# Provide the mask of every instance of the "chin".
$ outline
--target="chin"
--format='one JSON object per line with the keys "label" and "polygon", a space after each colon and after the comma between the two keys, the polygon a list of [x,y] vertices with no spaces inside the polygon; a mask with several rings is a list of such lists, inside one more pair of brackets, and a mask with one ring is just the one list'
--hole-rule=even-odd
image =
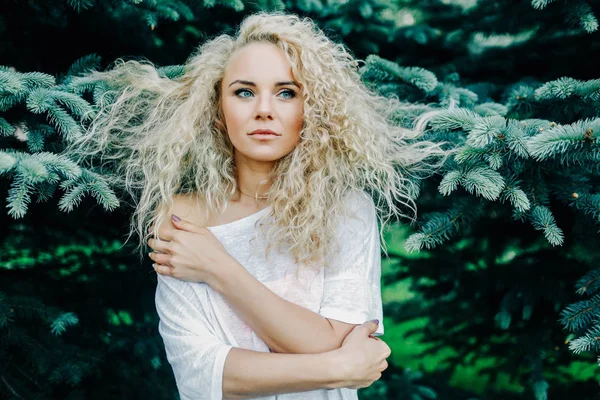
{"label": "chin", "polygon": [[244,156],[246,158],[253,161],[260,162],[273,162],[277,161],[286,155],[285,153],[263,152],[241,152]]}
{"label": "chin", "polygon": [[260,155],[262,156],[258,156],[248,157],[251,159],[258,162],[273,163],[281,159],[284,155],[272,156]]}

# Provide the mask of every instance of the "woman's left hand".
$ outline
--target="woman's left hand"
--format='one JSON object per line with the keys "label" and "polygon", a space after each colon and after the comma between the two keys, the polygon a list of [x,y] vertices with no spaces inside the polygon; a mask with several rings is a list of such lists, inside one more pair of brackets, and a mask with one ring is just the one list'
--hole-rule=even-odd
{"label": "woman's left hand", "polygon": [[220,264],[230,256],[217,238],[206,228],[199,227],[188,221],[172,217],[172,224],[176,229],[169,228],[163,229],[159,232],[160,241],[153,238],[148,240],[148,245],[155,251],[148,254],[155,263],[154,268],[157,273],[178,279],[193,282],[203,282],[210,285],[216,277]]}

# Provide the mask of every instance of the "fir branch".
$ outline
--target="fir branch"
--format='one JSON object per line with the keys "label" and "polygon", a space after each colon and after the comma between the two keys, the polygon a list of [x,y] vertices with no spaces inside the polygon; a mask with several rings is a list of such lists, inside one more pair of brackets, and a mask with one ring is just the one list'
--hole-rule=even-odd
{"label": "fir branch", "polygon": [[590,5],[582,1],[572,4],[568,4],[566,7],[566,12],[567,16],[566,20],[572,24],[572,25],[581,27],[588,33],[596,32],[598,29],[598,21]]}
{"label": "fir branch", "polygon": [[403,68],[391,61],[382,58],[376,55],[368,55],[365,61],[365,66],[361,67],[359,71],[362,79],[376,83],[393,82],[404,82],[414,86],[427,93],[433,91],[438,84],[436,76],[431,72],[419,67],[413,67]]}
{"label": "fir branch", "polygon": [[[439,98],[439,103],[441,107],[451,110],[460,107],[467,109],[474,107],[478,100],[477,94],[467,89],[458,87],[453,84],[443,83],[439,83],[437,87],[429,94]],[[473,115],[478,116],[477,114],[473,113]]]}
{"label": "fir branch", "polygon": [[597,292],[600,288],[600,269],[594,269],[585,275],[576,282],[575,286],[577,294],[582,295],[586,294],[591,295]]}
{"label": "fir branch", "polygon": [[[97,78],[93,78],[90,76],[84,76],[82,77],[75,77],[68,83],[67,88],[68,90],[81,96],[86,92],[92,92],[94,104],[100,108],[103,108],[110,104],[114,103],[118,95],[116,91],[106,82]],[[95,116],[96,111],[92,109],[85,117],[85,119],[91,119]],[[172,71],[166,70],[170,73]]]}
{"label": "fir branch", "polygon": [[45,73],[37,72],[29,72],[27,73],[20,73],[19,76],[28,92],[40,88],[50,88],[56,85],[56,80],[54,76]]}
{"label": "fir branch", "polygon": [[[597,152],[597,147],[600,143],[597,132],[600,132],[600,118],[579,120],[569,125],[557,125],[529,139],[527,143],[530,154],[537,160],[541,161],[562,154],[575,151],[580,151],[580,154],[586,154],[595,149]],[[576,158],[572,161],[577,162]]]}
{"label": "fir branch", "polygon": [[21,92],[25,89],[25,85],[21,78],[21,74],[13,71],[0,71],[0,95],[3,97],[16,95]]}
{"label": "fir branch", "polygon": [[40,182],[46,179],[49,175],[49,171],[41,160],[36,157],[27,157],[22,159],[17,166],[17,172],[22,175],[25,180],[30,183],[35,183]]}
{"label": "fir branch", "polygon": [[522,128],[522,124],[515,120],[509,119],[507,123],[506,127],[504,131],[504,139],[509,149],[517,156],[523,158],[529,158],[530,154],[527,147],[526,134]]}
{"label": "fir branch", "polygon": [[0,135],[3,136],[9,136],[13,135],[16,130],[16,128],[14,127],[7,121],[3,118],[0,117]]}
{"label": "fir branch", "polygon": [[185,3],[181,1],[171,2],[170,7],[172,8],[182,16],[184,20],[189,21],[190,21],[194,20],[195,16],[193,12],[189,6]]}
{"label": "fir branch", "polygon": [[448,240],[457,233],[460,225],[469,226],[482,212],[481,207],[474,207],[472,203],[469,199],[460,199],[459,197],[451,208],[444,213],[438,212],[429,213],[423,217],[424,223],[420,228],[418,232],[411,234],[407,239],[404,246],[405,250],[409,252],[419,251],[424,247],[428,249],[433,248]]}
{"label": "fir branch", "polygon": [[494,318],[496,322],[500,327],[500,329],[505,330],[509,329],[512,319],[511,310],[515,308],[517,299],[514,290],[505,294],[500,302],[499,310]]}
{"label": "fir branch", "polygon": [[472,111],[465,108],[460,108],[456,107],[456,108],[447,109],[440,112],[433,117],[430,122],[431,127],[436,130],[453,130],[460,129],[469,132],[475,126],[476,122],[480,117]]}
{"label": "fir branch", "polygon": [[445,174],[438,188],[439,192],[444,195],[448,195],[460,185],[464,187],[469,193],[484,197],[488,200],[496,200],[505,186],[504,180],[500,174],[486,166],[476,163],[473,165],[466,165],[462,166],[458,169],[452,170]]}
{"label": "fir branch", "polygon": [[562,245],[564,241],[564,235],[561,229],[557,225],[551,211],[545,206],[539,206],[541,205],[535,207],[530,214],[530,221],[535,229],[543,231],[546,238],[551,245]]}
{"label": "fir branch", "polygon": [[473,111],[482,116],[491,116],[495,115],[500,116],[505,116],[508,112],[508,107],[502,104],[498,103],[490,102],[482,103],[474,107]]}
{"label": "fir branch", "polygon": [[42,88],[49,88],[55,85],[55,78],[50,75],[38,72],[22,73],[11,71],[0,71],[0,111],[6,111],[23,101],[27,98],[32,91]]}
{"label": "fir branch", "polygon": [[[11,151],[9,152],[0,152],[0,173],[14,170],[15,176],[8,194],[9,215],[19,219],[26,214],[32,193],[36,190],[37,185],[45,185],[43,191],[39,193],[38,201],[47,199],[47,195],[53,185],[61,179],[72,180],[81,175],[81,170],[78,165],[63,155],[46,152],[31,154]],[[113,198],[107,195],[111,202],[116,202]],[[102,191],[106,192],[106,188],[102,187]]]}
{"label": "fir branch", "polygon": [[503,158],[502,154],[498,151],[489,151],[484,156],[484,160],[488,162],[489,166],[492,170],[497,170],[501,168],[503,164]]}
{"label": "fir branch", "polygon": [[170,79],[175,79],[181,76],[185,73],[185,66],[181,65],[172,65],[168,66],[165,66],[157,68],[157,72],[159,76],[164,77]]}
{"label": "fir branch", "polygon": [[63,91],[56,90],[52,92],[52,96],[54,101],[58,104],[65,106],[68,110],[78,118],[82,118],[88,114],[92,111],[92,106],[86,101],[80,97],[74,94]]}
{"label": "fir branch", "polygon": [[295,5],[298,8],[302,11],[306,13],[315,13],[319,14],[323,13],[324,9],[325,9],[322,1],[318,0],[298,0]]}
{"label": "fir branch", "polygon": [[17,163],[17,157],[13,156],[13,155],[3,151],[0,151],[0,174],[2,174],[11,170]]}
{"label": "fir branch", "polygon": [[44,150],[44,146],[47,138],[54,134],[57,131],[49,125],[43,124],[37,124],[32,127],[30,127],[27,133],[27,142],[28,150],[32,153],[40,152]]}
{"label": "fir branch", "polygon": [[535,90],[535,96],[538,101],[552,101],[558,99],[563,100],[567,100],[573,97],[581,98],[582,100],[592,102],[598,101],[600,97],[600,79],[581,81],[573,78],[563,77],[553,81],[547,82]]}
{"label": "fir branch", "polygon": [[87,169],[82,169],[81,175],[73,179],[66,180],[61,182],[60,186],[66,192],[59,202],[59,209],[64,212],[70,212],[80,203],[84,195],[88,194],[92,194],[97,201],[102,205],[105,210],[112,211],[119,206],[119,201],[114,192],[106,181],[102,176]]}
{"label": "fir branch", "polygon": [[99,84],[105,82],[97,78],[90,76],[86,75],[86,76],[77,77],[73,77],[69,82],[65,84],[68,90],[79,95],[92,91]]}
{"label": "fir branch", "polygon": [[485,161],[485,156],[489,150],[485,148],[478,148],[465,145],[461,147],[454,157],[454,160],[459,164],[464,164],[481,161]]}
{"label": "fir branch", "polygon": [[555,1],[556,0],[531,0],[531,3],[533,7],[534,8],[540,10],[538,9],[543,9],[546,7],[551,3]]}
{"label": "fir branch", "polygon": [[489,117],[481,117],[476,119],[467,136],[467,144],[473,147],[478,147],[483,148],[499,138],[497,137],[503,133],[506,126],[506,120],[500,116],[491,116]]}
{"label": "fir branch", "polygon": [[407,238],[404,247],[408,252],[412,252],[421,250],[424,247],[428,249],[433,248],[441,244],[452,236],[456,228],[454,222],[460,218],[460,214],[451,219],[450,215],[442,213],[431,213],[427,216],[428,221],[423,225],[420,232],[414,233]]}
{"label": "fir branch", "polygon": [[600,325],[595,325],[587,331],[586,334],[573,340],[569,342],[569,349],[577,354],[581,353],[585,351],[592,351],[596,352],[600,351]]}
{"label": "fir branch", "polygon": [[97,70],[100,66],[101,62],[101,57],[97,54],[94,53],[81,57],[72,63],[68,69],[66,75],[69,77],[78,77],[83,75],[93,70]]}
{"label": "fir branch", "polygon": [[45,152],[32,155],[35,159],[43,164],[46,169],[58,175],[64,179],[75,179],[82,174],[79,166],[64,155]]}
{"label": "fir branch", "polygon": [[60,315],[52,321],[51,326],[51,333],[58,336],[65,332],[68,326],[73,326],[78,324],[79,320],[75,313],[68,312]]}
{"label": "fir branch", "polygon": [[567,329],[573,332],[575,332],[587,327],[592,323],[592,321],[600,315],[600,311],[597,310],[600,308],[600,294],[596,294],[590,299],[581,301],[568,305],[560,314],[561,318],[560,323]]}
{"label": "fir branch", "polygon": [[172,8],[170,4],[160,4],[158,5],[157,5],[155,10],[156,10],[157,15],[165,19],[173,21],[178,21],[180,17],[179,13],[176,9]]}
{"label": "fir branch", "polygon": [[8,214],[15,218],[22,218],[26,213],[30,200],[30,196],[33,186],[22,174],[17,174],[12,183],[8,193],[7,202],[8,202],[7,206],[9,209]]}
{"label": "fir branch", "polygon": [[37,198],[36,202],[39,203],[47,201],[53,196],[58,186],[56,182],[47,181],[45,182],[41,182],[37,187]]}
{"label": "fir branch", "polygon": [[534,380],[533,384],[532,385],[533,393],[534,391],[535,400],[547,400],[548,398],[548,392],[549,386],[548,382],[544,379],[539,379],[541,380]]}
{"label": "fir branch", "polygon": [[502,201],[508,200],[515,209],[520,212],[526,211],[530,209],[530,203],[524,191],[517,187],[513,186],[507,186],[501,194],[500,199]]}
{"label": "fir branch", "polygon": [[95,0],[67,0],[67,4],[78,13],[92,8],[95,4]]}
{"label": "fir branch", "polygon": [[30,111],[37,114],[46,113],[50,123],[56,127],[58,132],[68,141],[72,141],[77,138],[83,135],[80,124],[68,113],[62,109],[60,105],[67,107],[72,113],[81,118],[92,111],[91,106],[83,99],[73,94],[56,90],[40,89],[36,89],[30,95],[27,100],[27,106]]}
{"label": "fir branch", "polygon": [[438,191],[442,194],[446,196],[457,189],[462,180],[463,175],[461,170],[452,170],[445,174],[438,187]]}

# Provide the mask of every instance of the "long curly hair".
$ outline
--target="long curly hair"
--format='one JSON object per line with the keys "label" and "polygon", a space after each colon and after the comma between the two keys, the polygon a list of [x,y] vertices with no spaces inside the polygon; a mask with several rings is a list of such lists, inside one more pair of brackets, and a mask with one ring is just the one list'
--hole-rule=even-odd
{"label": "long curly hair", "polygon": [[[105,92],[111,101],[98,100],[99,107],[84,136],[70,146],[70,153],[82,156],[98,155],[113,162],[109,179],[127,189],[135,199],[135,210],[132,214],[130,236],[136,232],[140,240],[140,255],[149,236],[148,227],[164,219],[178,193],[194,193],[206,214],[223,211],[237,187],[233,147],[228,137],[220,105],[220,87],[225,67],[233,52],[251,43],[264,42],[275,44],[284,52],[290,62],[295,79],[301,83],[304,106],[304,119],[299,142],[291,152],[276,162],[268,177],[271,184],[266,193],[271,210],[269,214],[277,223],[267,225],[265,255],[272,246],[285,244],[296,263],[313,262],[328,254],[335,242],[335,217],[346,213],[344,198],[348,191],[357,190],[369,193],[372,197],[381,223],[380,235],[390,218],[416,217],[416,207],[412,198],[414,180],[436,172],[449,154],[440,144],[417,139],[424,133],[428,119],[437,112],[432,108],[401,103],[397,98],[383,97],[367,87],[360,79],[359,63],[344,46],[331,40],[309,19],[279,12],[262,12],[245,17],[235,37],[223,34],[204,43],[185,61],[183,74],[176,78],[168,79],[150,61],[118,60],[105,72],[93,71],[87,76],[105,82],[114,90]],[[390,122],[398,110],[424,110],[409,128]]]}

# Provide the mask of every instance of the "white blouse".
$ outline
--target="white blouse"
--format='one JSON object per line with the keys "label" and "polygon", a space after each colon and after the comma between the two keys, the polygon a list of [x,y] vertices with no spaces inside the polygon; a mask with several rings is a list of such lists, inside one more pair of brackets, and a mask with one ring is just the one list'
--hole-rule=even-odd
{"label": "white blouse", "polygon": [[[219,240],[228,252],[257,279],[282,298],[304,307],[327,318],[353,324],[361,324],[376,317],[381,322],[373,337],[384,334],[380,284],[381,270],[381,255],[378,225],[374,203],[366,193],[353,191],[346,196],[350,208],[355,216],[344,216],[339,224],[338,232],[340,251],[328,260],[327,266],[301,267],[296,278],[297,266],[287,251],[280,253],[275,249],[270,250],[268,262],[264,255],[265,243],[261,236],[257,222],[268,222],[269,207],[236,221],[208,228]],[[181,400],[222,400],[222,384],[225,359],[230,349],[236,347],[269,353],[269,348],[233,310],[222,296],[205,283],[188,282],[157,274],[155,304],[160,320],[157,328],[164,342],[167,358],[172,367]],[[330,390],[323,389],[261,397],[256,399],[275,400],[352,400],[358,398],[356,389],[343,388]]]}

